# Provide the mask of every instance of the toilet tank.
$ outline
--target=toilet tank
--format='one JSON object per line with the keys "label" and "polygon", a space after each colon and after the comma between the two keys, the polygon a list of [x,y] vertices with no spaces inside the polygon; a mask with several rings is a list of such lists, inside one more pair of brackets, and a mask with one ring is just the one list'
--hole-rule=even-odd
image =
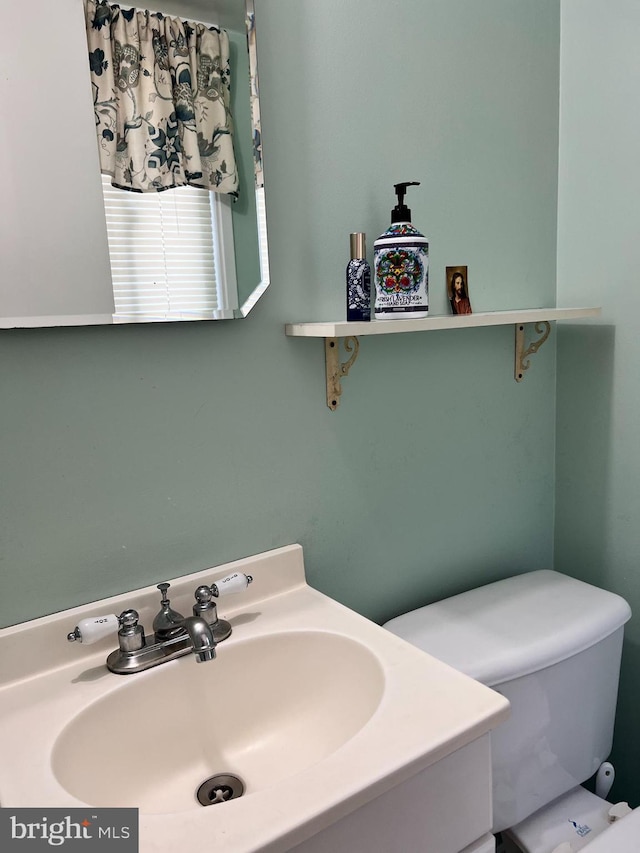
{"label": "toilet tank", "polygon": [[386,628],[419,648],[503,694],[511,703],[511,717],[492,733],[494,833],[514,825],[551,801],[592,776],[611,751],[624,625],[631,615],[630,607],[622,597],[553,571],[541,570],[508,578],[407,613],[386,623]]}

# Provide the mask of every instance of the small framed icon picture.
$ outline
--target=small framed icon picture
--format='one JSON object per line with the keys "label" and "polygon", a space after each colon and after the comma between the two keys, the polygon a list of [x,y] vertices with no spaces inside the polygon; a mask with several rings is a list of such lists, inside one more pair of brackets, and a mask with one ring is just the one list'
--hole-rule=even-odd
{"label": "small framed icon picture", "polygon": [[472,313],[472,309],[469,295],[468,284],[468,272],[466,266],[446,267],[447,293],[452,312],[459,315]]}

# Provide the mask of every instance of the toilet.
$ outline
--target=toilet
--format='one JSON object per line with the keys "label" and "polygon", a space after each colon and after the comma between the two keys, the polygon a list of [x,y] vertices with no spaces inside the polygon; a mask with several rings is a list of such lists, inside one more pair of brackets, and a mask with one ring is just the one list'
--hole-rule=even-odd
{"label": "toilet", "polygon": [[492,732],[493,833],[501,833],[503,853],[628,853],[640,851],[640,814],[619,803],[615,808],[602,797],[580,786],[597,772],[611,751],[624,627],[631,615],[628,603],[619,596],[554,571],[540,570],[507,578],[412,611],[386,622],[384,628],[507,697],[511,705],[511,717]]}

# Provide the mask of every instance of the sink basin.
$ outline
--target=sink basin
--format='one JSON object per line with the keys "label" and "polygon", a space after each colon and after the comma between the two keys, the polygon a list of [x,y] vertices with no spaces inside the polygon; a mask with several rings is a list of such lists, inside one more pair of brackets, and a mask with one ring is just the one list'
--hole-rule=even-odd
{"label": "sink basin", "polygon": [[[474,848],[491,827],[490,730],[508,715],[506,699],[408,644],[306,584],[302,547],[293,545],[171,580],[172,604],[180,613],[191,612],[194,590],[238,571],[253,576],[253,583],[239,595],[223,599],[221,616],[233,625],[233,634],[218,647],[216,660],[199,664],[192,654],[136,674],[116,675],[106,668],[107,655],[118,645],[113,635],[91,645],[66,642],[77,622],[134,607],[148,631],[158,610],[158,590],[154,585],[0,630],[0,803],[4,809],[93,809],[123,807],[138,809],[139,853],[202,853],[203,849],[236,853],[307,853],[367,849],[401,853],[427,846],[432,853],[453,853]],[[212,777],[223,777],[206,788],[201,806],[195,792]],[[236,797],[219,805],[228,785]],[[245,787],[240,797],[232,777],[239,777]]]}
{"label": "sink basin", "polygon": [[140,675],[125,676],[120,687],[89,706],[68,723],[55,742],[51,767],[60,784],[73,796],[96,807],[129,806],[150,814],[202,809],[195,796],[199,785],[214,774],[233,774],[243,779],[246,795],[278,784],[331,754],[361,729],[373,715],[384,693],[384,675],[380,663],[366,647],[347,637],[324,631],[295,631],[219,646],[216,661],[199,664],[190,656]]}

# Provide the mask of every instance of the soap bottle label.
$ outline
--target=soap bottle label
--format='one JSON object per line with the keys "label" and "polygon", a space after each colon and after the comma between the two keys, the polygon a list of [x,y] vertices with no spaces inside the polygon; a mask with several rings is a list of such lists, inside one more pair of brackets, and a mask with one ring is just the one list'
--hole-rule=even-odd
{"label": "soap bottle label", "polygon": [[363,258],[359,259],[353,259],[348,263],[346,271],[347,291],[347,321],[371,321],[371,273],[369,263]]}
{"label": "soap bottle label", "polygon": [[418,312],[425,316],[428,311],[428,247],[420,243],[416,245],[406,244],[375,248],[375,311],[376,317],[388,317]]}

